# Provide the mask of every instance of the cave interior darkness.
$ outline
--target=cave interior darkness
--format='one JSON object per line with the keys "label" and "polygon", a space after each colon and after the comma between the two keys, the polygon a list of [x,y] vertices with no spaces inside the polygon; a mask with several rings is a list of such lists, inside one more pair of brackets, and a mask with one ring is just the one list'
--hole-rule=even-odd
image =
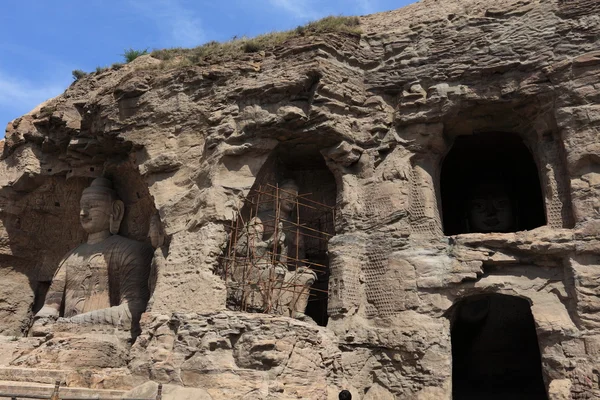
{"label": "cave interior darkness", "polygon": [[539,347],[533,318],[528,301],[518,297],[496,294],[470,296],[454,306],[451,334],[453,365],[453,400],[484,399],[488,400],[507,399],[547,400],[542,374]]}
{"label": "cave interior darkness", "polygon": [[440,176],[443,224],[445,236],[478,231],[470,228],[467,217],[470,195],[477,186],[491,183],[498,184],[507,189],[511,199],[514,221],[512,228],[505,231],[512,232],[532,229],[546,224],[544,204],[538,169],[531,153],[519,135],[511,133],[488,132],[456,137],[451,149],[443,161]]}

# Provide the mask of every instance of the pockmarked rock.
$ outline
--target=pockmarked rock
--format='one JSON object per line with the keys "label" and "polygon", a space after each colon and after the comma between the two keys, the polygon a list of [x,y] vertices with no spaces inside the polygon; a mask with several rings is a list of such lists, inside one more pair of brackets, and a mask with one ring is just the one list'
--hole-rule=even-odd
{"label": "pockmarked rock", "polygon": [[590,399],[600,396],[600,23],[600,2],[593,0],[423,0],[400,9],[356,18],[329,19],[274,38],[271,48],[244,39],[224,49],[214,42],[199,50],[172,49],[153,52],[118,68],[86,75],[58,96],[8,124],[0,150],[0,376],[4,388],[39,392],[58,380],[70,390],[97,390],[115,397],[154,398],[163,383],[163,398],[335,400],[346,389],[357,399]]}

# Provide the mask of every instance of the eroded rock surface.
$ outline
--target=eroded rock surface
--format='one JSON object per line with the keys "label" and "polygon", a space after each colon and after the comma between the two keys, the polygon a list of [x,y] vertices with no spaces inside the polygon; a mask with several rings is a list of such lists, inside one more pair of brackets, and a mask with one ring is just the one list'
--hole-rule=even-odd
{"label": "eroded rock surface", "polygon": [[267,399],[303,397],[326,400],[329,387],[341,386],[336,373],[341,367],[341,354],[335,336],[322,327],[288,318],[258,314],[224,312],[207,314],[176,314],[171,317],[164,315],[149,313],[145,315],[144,332],[132,349],[133,362],[129,365],[134,374],[163,382],[204,389],[214,398],[224,398],[230,393],[246,394],[246,398]]}
{"label": "eroded rock surface", "polygon": [[[35,375],[40,383],[49,383],[56,377],[74,386],[129,390],[144,384],[139,393],[154,394],[150,380],[183,387],[214,399],[335,399],[340,389],[349,389],[357,399],[451,399],[453,387],[453,334],[458,318],[480,324],[493,314],[461,311],[461,301],[508,295],[527,300],[539,347],[542,397],[584,399],[600,396],[600,51],[600,3],[595,0],[424,0],[402,9],[360,18],[361,35],[336,33],[291,38],[283,46],[256,53],[170,68],[148,55],[120,68],[93,74],[72,84],[64,93],[8,125],[0,165],[0,334],[8,336],[0,341],[0,377],[18,381]],[[307,255],[328,268],[322,282],[327,291],[325,327],[280,316],[227,311],[227,287],[220,271],[235,218],[253,187],[279,182],[281,178],[296,180],[300,193],[335,208],[334,232],[326,247]],[[119,235],[155,247],[149,286],[153,291],[138,339],[132,345],[117,332],[94,326],[62,327],[33,338],[27,336],[62,256],[86,239],[77,219],[82,190],[98,176],[110,177],[126,209]],[[502,196],[493,196],[474,187],[499,180],[506,186]],[[479,231],[465,215],[473,205],[486,210]],[[511,201],[511,224],[499,225],[497,212]],[[479,204],[462,202],[476,191]],[[84,329],[100,337],[86,342]],[[533,173],[520,174],[520,166],[531,166]],[[514,398],[515,393],[495,393],[502,398]],[[526,150],[512,152],[509,142]]]}

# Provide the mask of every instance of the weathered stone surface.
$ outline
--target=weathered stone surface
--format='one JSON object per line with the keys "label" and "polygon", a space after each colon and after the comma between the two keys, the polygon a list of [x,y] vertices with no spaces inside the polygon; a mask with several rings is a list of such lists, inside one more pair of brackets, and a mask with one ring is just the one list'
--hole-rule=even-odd
{"label": "weathered stone surface", "polygon": [[202,388],[215,399],[224,398],[233,393],[242,398],[265,399],[281,399],[296,398],[327,399],[327,387],[337,386],[335,373],[340,367],[341,356],[335,337],[323,327],[287,318],[257,314],[224,312],[209,314],[177,314],[170,318],[164,315],[149,313],[143,319],[144,334],[138,338],[131,352],[133,358],[130,367],[133,374],[166,383]]}
{"label": "weathered stone surface", "polygon": [[0,304],[0,319],[2,322],[0,329],[0,334],[6,335],[21,336],[27,331],[31,317],[30,312],[34,299],[34,293],[30,286],[31,282],[27,274],[8,267],[2,270],[2,284],[0,287],[0,298],[4,300]]}
{"label": "weathered stone surface", "polygon": [[[9,381],[0,381],[0,390],[2,393],[11,394],[15,397],[35,396],[42,398],[50,398],[54,392],[55,387],[54,383],[50,384],[17,383]],[[89,399],[91,400],[100,398],[108,400],[115,400],[122,399],[126,391],[116,390],[112,390],[77,388],[60,387],[59,396],[67,398]]]}
{"label": "weathered stone surface", "polygon": [[[180,386],[167,384],[162,386],[161,398],[165,400],[214,400],[205,390],[197,388],[184,388]],[[155,399],[158,393],[158,384],[154,382],[148,382],[137,387],[126,393],[123,398],[142,399]]]}
{"label": "weathered stone surface", "polygon": [[49,384],[58,381],[69,386],[102,389],[130,389],[138,383],[132,376],[128,368],[131,336],[129,332],[117,331],[111,326],[85,326],[62,323],[52,324],[52,332],[44,337],[32,337],[14,340],[2,344],[3,356],[0,360],[0,380]]}
{"label": "weathered stone surface", "polygon": [[[141,384],[139,393],[152,396],[157,382],[166,383],[165,396],[203,396],[214,399],[335,399],[340,389],[349,389],[357,399],[451,399],[453,381],[452,331],[461,301],[495,295],[527,299],[539,347],[543,386],[550,399],[600,397],[599,375],[600,333],[600,86],[600,3],[595,0],[424,0],[402,9],[360,18],[361,35],[335,33],[291,38],[284,46],[257,53],[170,68],[148,55],[115,70],[91,75],[72,84],[66,92],[8,125],[0,162],[0,334],[10,336],[0,341],[1,378],[20,380],[5,371],[20,371],[48,384],[57,375],[73,386],[130,389]],[[229,241],[229,230],[253,186],[275,183],[291,174],[318,201],[335,206],[334,234],[323,251],[323,263],[328,269],[328,320],[326,328],[282,317],[227,311],[227,288],[219,272]],[[155,290],[142,321],[142,333],[131,347],[105,331],[81,333],[82,327],[51,328],[32,338],[30,325],[62,256],[86,238],[76,216],[80,196],[93,177],[111,176],[126,210],[119,235],[155,246],[150,288]],[[443,198],[444,161],[462,138],[491,137],[521,141],[537,174],[532,184],[541,186],[539,210],[544,221],[523,231],[475,233],[459,207],[448,207]],[[468,227],[456,235],[445,235],[445,217],[451,214]],[[515,154],[499,157],[481,156],[517,165]],[[511,204],[525,218],[528,204]],[[498,206],[498,196],[481,204]]]}

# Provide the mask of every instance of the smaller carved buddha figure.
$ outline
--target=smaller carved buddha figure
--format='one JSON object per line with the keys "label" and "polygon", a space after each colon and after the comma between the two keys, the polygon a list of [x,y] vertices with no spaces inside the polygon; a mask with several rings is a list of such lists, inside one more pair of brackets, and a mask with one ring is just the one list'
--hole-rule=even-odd
{"label": "smaller carved buddha figure", "polygon": [[262,220],[258,217],[253,217],[246,225],[236,244],[235,251],[236,263],[232,272],[232,277],[234,281],[239,283],[234,297],[253,310],[265,311],[272,297],[274,289],[280,285],[284,278],[286,270],[279,262],[279,255],[285,244],[285,237],[280,223],[277,238],[273,237],[263,241],[264,227]]}
{"label": "smaller carved buddha figure", "polygon": [[273,202],[278,206],[261,212],[247,224],[245,231],[239,236],[235,250],[236,258],[246,260],[237,266],[233,273],[233,280],[255,286],[247,289],[244,295],[260,293],[258,304],[256,298],[245,303],[256,308],[298,318],[303,317],[308,301],[310,288],[316,279],[316,273],[305,267],[302,261],[305,257],[304,243],[300,228],[292,221],[292,215],[296,208],[296,199],[298,195],[298,186],[292,181],[287,181],[280,185],[277,201]]}
{"label": "smaller carved buddha figure", "polygon": [[513,200],[506,185],[493,182],[480,184],[473,189],[468,197],[466,206],[467,212],[468,231],[474,233],[507,232],[515,231],[517,227]]}
{"label": "smaller carved buddha figure", "polygon": [[265,260],[268,250],[272,248],[275,242],[275,252],[278,254],[285,252],[284,248],[285,244],[285,235],[283,232],[283,224],[280,223],[277,238],[271,237],[265,241],[263,240],[264,234],[264,226],[262,220],[258,217],[253,217],[245,227],[245,230],[237,242],[235,252],[237,256],[244,257],[248,257],[254,260]]}
{"label": "smaller carved buddha figure", "polygon": [[[275,296],[277,300],[276,304],[278,313],[296,318],[304,318],[310,294],[310,288],[317,279],[316,273],[305,266],[304,261],[306,257],[303,232],[301,228],[294,224],[292,217],[297,208],[296,204],[300,187],[292,180],[285,180],[279,187],[279,221],[282,225],[285,236],[285,252],[281,253],[279,258],[281,263],[288,267],[280,290]],[[265,229],[265,234],[271,235],[275,234],[272,224]]]}
{"label": "smaller carved buddha figure", "polygon": [[118,197],[109,180],[104,178],[97,178],[83,192],[80,202],[80,223],[88,235],[87,241],[68,253],[61,262],[54,276],[43,307],[35,316],[36,322],[61,317],[67,322],[75,323],[106,324],[136,331],[141,314],[145,311],[149,296],[148,280],[153,253],[153,248],[143,243],[128,239],[117,234],[124,214],[124,204]]}

